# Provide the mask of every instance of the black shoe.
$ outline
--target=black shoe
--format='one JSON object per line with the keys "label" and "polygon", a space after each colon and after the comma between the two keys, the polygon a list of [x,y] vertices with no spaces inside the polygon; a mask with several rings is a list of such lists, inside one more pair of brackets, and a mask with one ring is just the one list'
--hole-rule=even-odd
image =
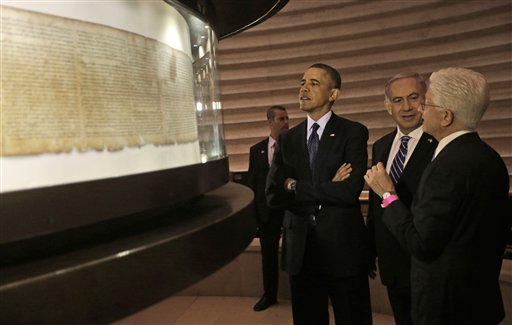
{"label": "black shoe", "polygon": [[262,311],[266,309],[272,305],[277,303],[277,299],[275,298],[270,298],[265,295],[261,296],[263,297],[253,306],[254,311]]}

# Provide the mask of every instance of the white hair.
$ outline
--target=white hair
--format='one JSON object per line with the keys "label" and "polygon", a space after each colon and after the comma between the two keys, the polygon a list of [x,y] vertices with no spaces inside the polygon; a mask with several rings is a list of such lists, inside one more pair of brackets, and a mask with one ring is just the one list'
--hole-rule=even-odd
{"label": "white hair", "polygon": [[451,67],[434,72],[430,77],[429,91],[431,95],[432,100],[435,104],[451,110],[454,114],[456,120],[467,130],[475,130],[487,108],[489,103],[489,87],[486,78],[481,74],[475,71],[464,68],[455,68]]}

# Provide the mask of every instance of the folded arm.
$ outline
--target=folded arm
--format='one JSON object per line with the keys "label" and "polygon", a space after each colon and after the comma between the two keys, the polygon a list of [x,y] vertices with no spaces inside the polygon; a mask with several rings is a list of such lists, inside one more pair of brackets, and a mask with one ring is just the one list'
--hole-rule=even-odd
{"label": "folded arm", "polygon": [[[367,167],[367,145],[368,133],[366,129],[360,129],[358,133],[353,135],[347,140],[342,152],[343,161],[339,161],[339,168],[329,178],[324,181],[297,180],[295,195],[295,199],[300,202],[317,202],[321,204],[333,204],[343,206],[352,206],[359,202],[359,196],[362,190],[364,183],[363,176]],[[343,164],[350,164],[350,170],[349,176],[340,181],[340,177],[344,176],[343,168]]]}

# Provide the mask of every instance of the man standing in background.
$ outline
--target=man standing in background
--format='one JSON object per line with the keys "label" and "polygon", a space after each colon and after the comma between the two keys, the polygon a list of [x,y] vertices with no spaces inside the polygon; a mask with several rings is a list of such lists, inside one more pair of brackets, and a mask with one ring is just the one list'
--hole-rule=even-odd
{"label": "man standing in background", "polygon": [[396,188],[382,163],[373,166],[365,176],[365,180],[375,193],[383,198],[382,206],[385,210],[382,216],[382,221],[403,247],[411,253],[411,282],[412,318],[415,325],[440,324],[463,324],[467,325],[498,324],[504,317],[504,308],[499,283],[499,276],[512,214],[508,209],[509,178],[507,169],[499,154],[481,139],[475,130],[489,104],[489,86],[484,76],[472,70],[461,68],[448,68],[434,72],[431,76],[425,102],[421,106],[423,117],[423,130],[436,138],[439,142],[432,162],[425,168],[410,209],[396,193]]}
{"label": "man standing in background", "polygon": [[277,302],[277,298],[279,269],[278,258],[279,242],[284,212],[283,209],[274,209],[267,206],[265,194],[265,185],[268,172],[273,158],[275,145],[278,140],[281,133],[289,128],[289,119],[285,107],[276,105],[270,107],[267,111],[267,119],[270,131],[269,137],[251,147],[248,174],[248,184],[255,193],[254,203],[257,221],[261,252],[264,294],[254,307],[254,311],[261,311],[266,309]]}
{"label": "man standing in background", "polygon": [[[422,130],[422,115],[420,111],[420,104],[424,102],[427,89],[427,85],[423,77],[416,73],[401,73],[391,78],[385,85],[385,98],[384,105],[387,111],[398,126],[395,130],[376,141],[372,148],[372,166],[379,162],[383,163],[388,174],[392,175],[395,189],[405,206],[410,207],[414,195],[423,171],[432,158],[438,141]],[[386,286],[396,325],[412,325],[411,315],[410,280],[410,255],[405,248],[400,246],[397,240],[382,222],[382,215],[381,198],[370,190],[368,213],[368,226],[370,237],[371,263],[378,257],[379,272],[382,283]]]}

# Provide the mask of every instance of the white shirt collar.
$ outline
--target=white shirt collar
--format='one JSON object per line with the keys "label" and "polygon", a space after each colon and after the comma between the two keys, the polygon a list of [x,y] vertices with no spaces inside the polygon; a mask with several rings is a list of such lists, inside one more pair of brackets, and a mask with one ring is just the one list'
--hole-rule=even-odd
{"label": "white shirt collar", "polygon": [[328,112],[322,116],[319,120],[315,121],[308,115],[307,118],[307,135],[308,139],[311,132],[313,123],[317,123],[319,126],[317,133],[320,140],[321,138],[324,130],[327,123],[331,117],[333,113],[332,114],[332,110],[328,110],[330,111]]}
{"label": "white shirt collar", "polygon": [[[404,167],[406,166],[414,151],[423,133],[422,126],[421,126],[416,129],[410,132],[407,136],[411,137],[408,142],[408,150],[405,159],[404,163]],[[390,150],[386,167],[387,172],[389,173],[394,159],[396,155],[399,150],[401,143],[401,139],[404,135],[397,126],[397,131],[392,144]]]}
{"label": "white shirt collar", "polygon": [[[409,133],[409,134],[407,135],[416,140],[419,140],[421,137],[423,133],[423,130],[421,124],[419,127]],[[406,134],[403,134],[399,127],[397,127],[397,133],[395,139],[399,139]]]}
{"label": "white shirt collar", "polygon": [[268,148],[271,148],[276,142],[276,140],[271,136],[269,136]]}
{"label": "white shirt collar", "polygon": [[465,134],[470,133],[475,131],[463,130],[462,130],[453,133],[445,137],[440,140],[437,147],[435,151],[434,158],[436,158],[441,151],[451,142],[457,138]]}

